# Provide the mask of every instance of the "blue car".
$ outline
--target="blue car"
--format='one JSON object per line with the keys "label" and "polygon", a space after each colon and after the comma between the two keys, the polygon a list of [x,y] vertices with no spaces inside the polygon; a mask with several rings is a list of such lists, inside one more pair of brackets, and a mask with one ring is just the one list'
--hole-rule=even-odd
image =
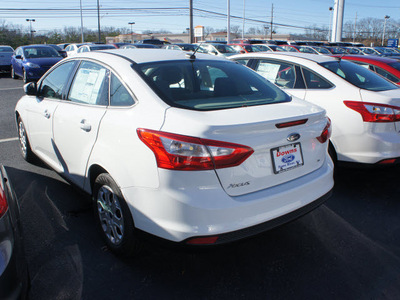
{"label": "blue car", "polygon": [[25,83],[32,81],[37,81],[45,73],[55,64],[63,58],[56,50],[49,46],[45,45],[29,45],[27,46],[22,46],[17,48],[14,53],[11,59],[11,77],[15,79],[22,77]]}
{"label": "blue car", "polygon": [[10,67],[11,57],[14,51],[14,50],[12,47],[4,45],[0,45],[0,71],[10,72]]}

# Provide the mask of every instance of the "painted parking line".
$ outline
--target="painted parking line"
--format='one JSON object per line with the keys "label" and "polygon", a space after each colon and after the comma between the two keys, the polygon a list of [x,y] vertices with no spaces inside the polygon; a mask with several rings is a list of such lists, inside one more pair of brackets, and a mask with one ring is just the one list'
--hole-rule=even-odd
{"label": "painted parking line", "polygon": [[15,87],[13,88],[0,88],[0,91],[13,90],[19,90],[23,88],[21,87]]}
{"label": "painted parking line", "polygon": [[0,139],[0,143],[3,143],[13,141],[17,141],[18,139],[18,137],[13,137],[15,138]]}

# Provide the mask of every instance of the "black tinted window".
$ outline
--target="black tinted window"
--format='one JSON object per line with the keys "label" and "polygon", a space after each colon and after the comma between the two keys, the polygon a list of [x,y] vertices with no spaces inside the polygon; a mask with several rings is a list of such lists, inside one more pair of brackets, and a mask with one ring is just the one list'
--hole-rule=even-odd
{"label": "black tinted window", "polygon": [[62,99],[62,95],[65,85],[66,85],[70,75],[75,66],[76,62],[75,61],[71,61],[60,65],[56,68],[44,78],[40,86],[39,91],[39,96],[49,98]]}
{"label": "black tinted window", "polygon": [[328,89],[333,87],[333,85],[323,78],[315,73],[310,71],[310,70],[303,68],[302,68],[304,80],[305,80],[307,87],[307,89]]}
{"label": "black tinted window", "polygon": [[228,61],[186,60],[184,61],[160,62],[135,65],[134,67],[161,98],[167,103],[172,106],[198,110],[214,110],[247,106],[262,105],[290,101],[290,97],[278,88],[251,70],[239,64]]}
{"label": "black tinted window", "polygon": [[111,75],[110,94],[110,105],[113,106],[130,106],[134,104],[134,101],[132,97],[128,91],[118,78],[113,74]]}

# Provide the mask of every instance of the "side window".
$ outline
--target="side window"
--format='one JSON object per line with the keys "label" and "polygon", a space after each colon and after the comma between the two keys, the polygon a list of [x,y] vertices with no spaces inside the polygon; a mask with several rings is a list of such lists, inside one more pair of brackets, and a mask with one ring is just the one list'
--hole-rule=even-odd
{"label": "side window", "polygon": [[62,99],[62,95],[64,88],[68,82],[69,76],[76,65],[76,61],[71,61],[61,65],[56,68],[43,79],[40,85],[38,95],[40,97],[58,99]]}
{"label": "side window", "polygon": [[265,78],[278,86],[282,88],[294,88],[296,80],[296,76],[295,67],[292,65],[287,63],[275,61],[260,60],[255,70],[261,75]]}
{"label": "side window", "polygon": [[323,78],[315,73],[310,71],[310,70],[303,68],[302,68],[304,80],[305,80],[307,88],[310,89],[328,89],[333,87],[333,85]]}
{"label": "side window", "polygon": [[246,66],[247,66],[248,63],[250,59],[236,59],[238,60],[234,60],[237,62]]}
{"label": "side window", "polygon": [[120,81],[114,74],[111,74],[110,95],[110,105],[113,106],[130,106],[134,104],[134,100],[131,95],[125,87]]}
{"label": "side window", "polygon": [[385,70],[381,68],[377,67],[375,67],[375,69],[376,73],[377,73],[387,79],[393,82],[398,83],[400,80],[400,79],[394,76]]}
{"label": "side window", "polygon": [[362,62],[354,61],[350,61],[357,64],[367,69],[369,69],[375,71],[373,67],[373,66],[370,65],[366,63]]}
{"label": "side window", "polygon": [[71,51],[72,50],[72,46],[66,46],[68,47],[64,50],[67,51]]}
{"label": "side window", "polygon": [[108,77],[109,71],[102,66],[92,62],[83,61],[80,66],[76,74],[73,82],[67,99],[73,102],[95,105],[108,105]]}

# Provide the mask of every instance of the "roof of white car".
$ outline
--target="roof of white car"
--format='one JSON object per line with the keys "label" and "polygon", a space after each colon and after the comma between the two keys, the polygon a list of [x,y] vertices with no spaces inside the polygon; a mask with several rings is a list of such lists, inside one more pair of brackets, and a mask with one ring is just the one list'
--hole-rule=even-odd
{"label": "roof of white car", "polygon": [[294,52],[272,52],[274,53],[268,52],[252,52],[254,53],[242,54],[241,54],[229,57],[231,59],[244,59],[260,57],[271,58],[282,58],[284,59],[293,58],[295,62],[296,59],[303,59],[311,61],[318,63],[321,63],[333,61],[339,59],[334,57],[322,55]]}
{"label": "roof of white car", "polygon": [[[139,64],[139,63],[158,62],[163,61],[182,60],[189,59],[191,52],[186,52],[179,50],[153,49],[139,49],[122,49],[104,50],[96,52],[82,53],[73,57],[76,58],[83,57],[104,58],[111,55],[121,57],[129,60]],[[213,55],[208,54],[196,53],[195,55],[197,59],[218,60],[227,60],[223,57],[220,57]]]}

